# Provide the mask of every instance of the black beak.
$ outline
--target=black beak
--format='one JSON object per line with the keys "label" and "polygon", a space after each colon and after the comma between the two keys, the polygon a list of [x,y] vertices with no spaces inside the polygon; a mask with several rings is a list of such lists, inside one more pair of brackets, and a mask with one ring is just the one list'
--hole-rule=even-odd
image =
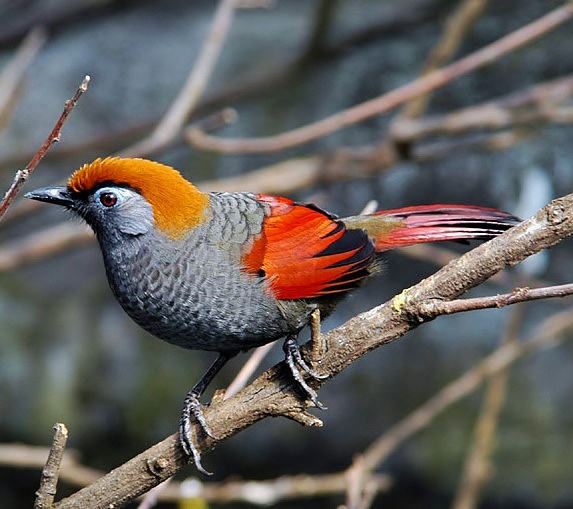
{"label": "black beak", "polygon": [[74,203],[74,200],[69,189],[64,186],[58,186],[56,187],[48,187],[40,188],[25,194],[25,197],[35,200],[59,205],[68,207],[72,207]]}

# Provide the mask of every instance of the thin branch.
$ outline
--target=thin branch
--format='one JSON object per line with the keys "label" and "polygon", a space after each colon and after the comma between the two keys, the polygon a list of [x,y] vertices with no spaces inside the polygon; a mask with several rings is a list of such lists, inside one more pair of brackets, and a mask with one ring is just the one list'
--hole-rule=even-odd
{"label": "thin branch", "polygon": [[73,110],[82,94],[87,90],[91,77],[86,75],[72,98],[65,102],[64,109],[49,135],[37,151],[24,169],[17,171],[13,182],[0,204],[0,222],[12,202],[25,182],[36,168],[39,163],[53,144],[60,140],[62,128],[72,110]]}
{"label": "thin branch", "polygon": [[211,76],[220,55],[233,20],[235,9],[239,7],[240,0],[221,0],[214,16],[209,32],[205,38],[197,60],[190,73],[181,91],[170,107],[166,114],[156,127],[149,137],[128,148],[121,151],[120,155],[126,157],[143,156],[164,148],[180,134],[183,125],[198,103]]}
{"label": "thin branch", "polygon": [[564,284],[560,285],[534,289],[528,288],[516,288],[512,292],[504,294],[492,296],[463,299],[449,301],[429,300],[425,302],[422,311],[426,316],[438,316],[480,309],[499,308],[521,302],[558,297],[561,298],[573,294],[573,284]]}
{"label": "thin branch", "polygon": [[428,93],[441,87],[459,77],[486,65],[544,35],[573,17],[573,5],[569,0],[565,4],[489,45],[443,68],[434,71],[414,81],[393,90],[378,97],[337,113],[320,121],[277,135],[268,137],[235,139],[210,136],[194,126],[189,127],[185,133],[188,141],[199,148],[227,154],[236,153],[255,153],[276,152],[318,139],[341,129],[386,112],[420,95]]}
{"label": "thin branch", "polygon": [[160,494],[166,490],[172,480],[171,478],[158,485],[153,488],[144,496],[137,509],[151,509],[158,503]]}
{"label": "thin branch", "polygon": [[94,243],[95,239],[92,231],[82,224],[67,222],[63,222],[15,240],[0,249],[0,272],[14,269],[60,253],[70,249]]}
{"label": "thin branch", "polygon": [[226,390],[224,398],[227,399],[233,396],[246,386],[249,380],[268,353],[274,345],[274,342],[259,347],[253,350],[249,357]]}
{"label": "thin branch", "polygon": [[58,479],[62,461],[68,436],[68,431],[65,425],[61,423],[57,423],[54,427],[55,432],[51,448],[44,468],[41,475],[40,486],[36,494],[34,509],[52,509],[57,486]]}
{"label": "thin branch", "polygon": [[563,106],[559,107],[559,103],[571,98],[573,94],[573,76],[570,75],[532,86],[499,98],[445,114],[426,117],[422,119],[413,119],[401,118],[394,123],[392,130],[393,139],[402,142],[412,143],[431,136],[458,134],[474,129],[499,129],[530,124],[547,123],[560,123],[573,122],[572,107]]}

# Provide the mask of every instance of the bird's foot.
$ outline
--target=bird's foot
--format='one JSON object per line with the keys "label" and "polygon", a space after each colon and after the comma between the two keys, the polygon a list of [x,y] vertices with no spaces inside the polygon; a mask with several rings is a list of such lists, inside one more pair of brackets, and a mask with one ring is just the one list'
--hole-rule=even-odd
{"label": "bird's foot", "polygon": [[237,352],[225,353],[221,353],[195,386],[189,391],[185,399],[179,429],[180,444],[183,450],[188,457],[192,457],[197,469],[205,475],[212,475],[212,473],[203,468],[201,461],[201,455],[193,437],[191,423],[192,418],[197,422],[204,433],[214,440],[218,440],[211,430],[205,419],[203,412],[203,407],[198,399],[203,393],[215,376],[226,363]]}
{"label": "bird's foot", "polygon": [[186,455],[193,458],[196,468],[205,475],[212,475],[212,473],[206,470],[201,463],[201,455],[193,437],[191,425],[191,420],[194,419],[200,426],[203,432],[212,439],[218,440],[211,430],[205,419],[202,406],[199,400],[199,395],[196,391],[191,390],[185,399],[179,427],[179,438],[181,446]]}
{"label": "bird's foot", "polygon": [[328,375],[322,375],[309,366],[302,357],[299,345],[295,336],[288,336],[285,340],[283,347],[286,362],[293,377],[308,396],[316,407],[325,410],[326,408],[318,399],[318,394],[304,379],[300,369],[316,380],[328,379]]}

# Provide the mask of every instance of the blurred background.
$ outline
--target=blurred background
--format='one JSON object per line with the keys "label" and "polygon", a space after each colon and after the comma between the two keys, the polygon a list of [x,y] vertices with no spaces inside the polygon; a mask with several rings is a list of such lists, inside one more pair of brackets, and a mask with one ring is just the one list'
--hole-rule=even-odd
{"label": "blurred background", "polygon": [[[486,66],[450,82],[426,98],[427,104],[413,101],[302,144],[253,153],[241,145],[229,154],[190,141],[189,126],[212,129],[211,136],[227,138],[266,137],[317,121],[415,80],[427,69],[454,61],[520,28],[566,3],[552,0],[459,1],[447,0],[289,0],[237,2],[218,58],[212,57],[213,73],[203,73],[203,93],[191,112],[189,93],[175,111],[182,116],[165,138],[148,138],[178,97],[211,31],[218,5],[215,1],[0,0],[0,182],[5,190],[47,135],[66,101],[87,73],[93,80],[63,129],[62,141],[48,153],[24,190],[61,182],[78,166],[97,157],[120,153],[146,156],[178,168],[202,189],[276,192],[314,203],[343,216],[358,212],[372,199],[382,208],[444,202],[493,206],[527,217],[551,199],[571,192],[573,181],[573,62],[571,21],[544,33]],[[504,341],[526,342],[546,334],[543,342],[493,381],[481,376],[477,390],[453,402],[418,431],[397,444],[378,467],[379,493],[363,507],[422,508],[463,507],[504,508],[573,508],[573,354],[570,298],[439,318],[363,358],[321,390],[323,428],[306,428],[285,419],[264,420],[204,456],[204,467],[216,473],[206,483],[240,479],[271,480],[281,475],[342,473],[383,434],[493,352]],[[144,333],[123,313],[107,286],[98,248],[88,232],[59,209],[19,200],[1,226],[0,253],[0,499],[4,508],[31,507],[41,468],[14,455],[12,445],[48,446],[54,422],[64,422],[70,429],[69,447],[77,451],[81,464],[107,472],[176,430],[183,397],[213,359],[211,354],[179,350]],[[435,271],[452,252],[464,252],[465,246],[449,245],[388,253],[386,272],[349,298],[323,326],[327,330],[387,299]],[[568,240],[470,293],[475,296],[507,292],[516,287],[570,283],[573,261]],[[343,487],[321,497],[284,499],[272,507],[332,508],[349,502]],[[211,388],[225,388],[248,357],[242,354],[223,370]],[[221,126],[219,112],[231,106],[238,116],[233,124]],[[482,461],[479,476],[466,473],[475,448]],[[259,371],[283,359],[280,346],[276,346]],[[253,507],[245,502],[225,503],[214,498],[209,507]],[[76,484],[61,482],[59,496],[75,492]],[[476,431],[484,421],[490,425],[481,446]],[[198,474],[190,466],[180,478]]]}

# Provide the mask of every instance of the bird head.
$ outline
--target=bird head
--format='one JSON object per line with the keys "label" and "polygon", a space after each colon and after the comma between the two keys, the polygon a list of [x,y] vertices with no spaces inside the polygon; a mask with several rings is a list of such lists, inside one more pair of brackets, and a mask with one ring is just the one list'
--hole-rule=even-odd
{"label": "bird head", "polygon": [[77,214],[89,224],[99,237],[103,236],[110,240],[142,235],[153,231],[175,240],[184,238],[187,233],[205,220],[208,203],[208,195],[199,191],[176,170],[166,165],[143,159],[114,157],[96,160],[79,168],[70,178],[66,186],[46,187],[29,192],[25,196],[31,199],[63,206]]}

